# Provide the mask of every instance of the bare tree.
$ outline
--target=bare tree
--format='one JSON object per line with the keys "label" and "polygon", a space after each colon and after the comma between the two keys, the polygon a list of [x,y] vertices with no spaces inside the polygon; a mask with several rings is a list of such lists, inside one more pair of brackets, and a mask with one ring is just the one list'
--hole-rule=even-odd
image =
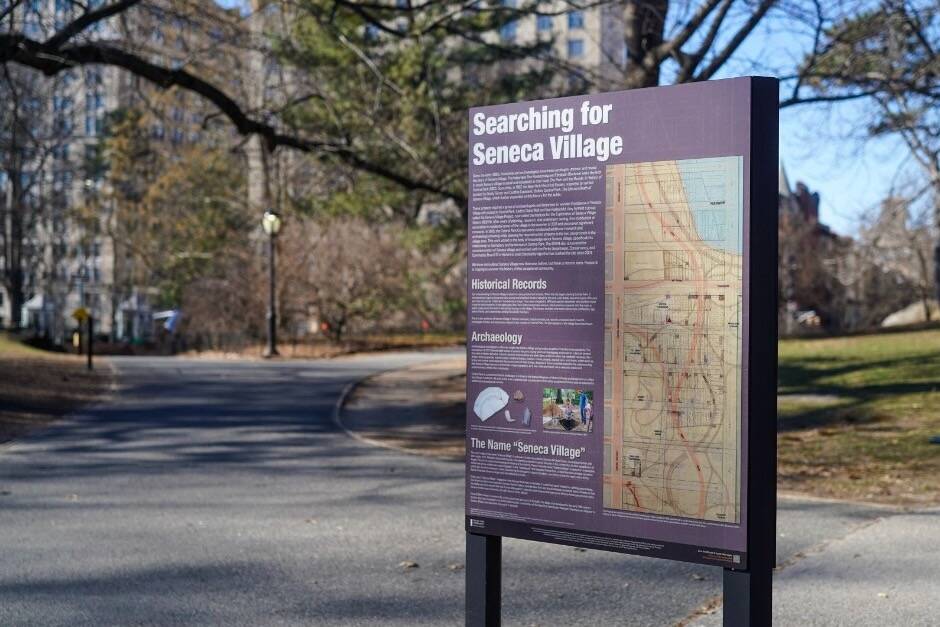
{"label": "bare tree", "polygon": [[[921,168],[932,191],[929,197],[933,202],[933,232],[940,235],[940,54],[940,6],[929,0],[883,0],[874,6],[847,17],[821,34],[819,46],[804,62],[802,85],[821,99],[865,99],[869,106],[867,123],[863,128],[871,136],[896,136],[902,139]],[[940,239],[937,239],[933,254],[934,275],[940,274]]]}
{"label": "bare tree", "polygon": [[57,208],[52,193],[62,193],[63,179],[45,180],[46,163],[55,159],[59,161],[58,173],[60,178],[68,164],[59,151],[63,137],[69,133],[68,112],[55,110],[48,116],[48,108],[66,108],[68,103],[54,100],[55,83],[22,68],[5,66],[0,71],[0,99],[4,104],[0,114],[0,205],[3,209],[0,231],[2,258],[0,262],[0,279],[10,299],[11,325],[15,328],[21,325],[21,312],[27,293],[28,267],[49,269],[49,264],[56,265],[55,257],[61,253],[60,246],[45,250],[39,246],[39,230],[55,232],[62,215],[54,213]]}
{"label": "bare tree", "polygon": [[864,225],[859,233],[859,246],[866,250],[871,263],[902,278],[911,287],[912,295],[922,303],[925,320],[930,321],[932,316],[931,302],[934,296],[934,269],[931,260],[933,244],[935,237],[931,231],[932,203],[928,193],[931,188],[923,187],[906,195],[895,194],[885,199],[877,211],[863,216]]}
{"label": "bare tree", "polygon": [[[744,41],[771,15],[809,25],[817,34],[834,18],[824,13],[820,0],[645,0],[567,1],[557,6],[534,0],[520,2],[515,8],[498,1],[474,2],[467,1],[384,3],[349,0],[299,0],[273,4],[277,9],[296,16],[306,16],[323,26],[324,41],[356,56],[347,69],[360,66],[372,74],[373,81],[363,86],[363,96],[398,90],[401,98],[430,89],[437,100],[464,79],[450,71],[463,65],[464,70],[486,58],[489,63],[509,59],[541,59],[543,67],[569,73],[573,65],[552,54],[545,42],[518,42],[487,36],[516,20],[537,15],[556,15],[583,8],[604,8],[620,15],[626,52],[619,87],[627,88],[711,79],[738,54]],[[303,116],[292,115],[301,103],[330,98],[331,86],[317,71],[322,58],[310,53],[302,59],[311,79],[308,90],[279,110],[256,110],[223,80],[183,67],[167,66],[138,47],[87,35],[97,24],[118,19],[143,6],[160,6],[179,13],[198,14],[198,7],[179,0],[116,0],[100,5],[75,3],[75,17],[48,36],[37,37],[19,26],[14,17],[25,4],[20,0],[12,0],[0,15],[0,62],[21,64],[51,76],[86,63],[114,65],[161,88],[179,87],[210,101],[241,135],[261,137],[268,153],[282,147],[309,153],[329,163],[339,163],[411,191],[451,200],[465,209],[466,195],[462,166],[458,164],[448,173],[431,166],[437,161],[461,153],[464,119],[455,118],[442,125],[444,106],[420,114],[430,128],[429,141],[439,144],[430,154],[404,144],[384,118],[373,119],[372,128],[303,124]],[[381,53],[399,49],[424,60],[467,45],[464,56],[451,55],[453,65],[440,74],[451,81],[436,88],[433,83],[419,82],[413,92],[382,71]],[[804,98],[802,80],[794,78],[795,87],[782,106],[846,97],[815,93]],[[362,133],[374,130],[387,134],[383,142],[362,141]],[[363,37],[379,34],[385,43],[369,49]],[[541,81],[530,84],[529,92],[549,83]],[[242,46],[262,46],[258,41],[245,40]]]}

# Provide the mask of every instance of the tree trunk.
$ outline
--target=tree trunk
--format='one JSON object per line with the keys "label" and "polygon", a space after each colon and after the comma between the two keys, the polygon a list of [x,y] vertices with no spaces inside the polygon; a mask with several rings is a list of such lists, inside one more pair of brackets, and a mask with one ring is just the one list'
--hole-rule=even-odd
{"label": "tree trunk", "polygon": [[628,89],[657,86],[660,80],[661,59],[655,57],[654,50],[663,43],[666,18],[669,6],[669,0],[630,0],[625,3],[623,12],[624,24],[624,35],[628,58],[625,76],[624,87]]}
{"label": "tree trunk", "polygon": [[[934,198],[934,238],[935,236],[934,247],[933,282],[935,299],[940,303],[940,181],[935,173],[933,178]],[[925,279],[928,286],[931,278],[928,275]]]}
{"label": "tree trunk", "polygon": [[19,168],[15,168],[12,172],[8,171],[7,195],[5,200],[6,214],[3,227],[4,238],[3,281],[10,303],[11,328],[16,329],[22,327],[22,307],[25,302],[24,286],[25,280],[22,255],[24,242],[23,219],[25,209],[21,204],[23,198]]}
{"label": "tree trunk", "polygon": [[[939,235],[934,247],[934,295],[938,302],[940,302],[940,237]],[[936,228],[940,229],[940,224],[938,224]]]}

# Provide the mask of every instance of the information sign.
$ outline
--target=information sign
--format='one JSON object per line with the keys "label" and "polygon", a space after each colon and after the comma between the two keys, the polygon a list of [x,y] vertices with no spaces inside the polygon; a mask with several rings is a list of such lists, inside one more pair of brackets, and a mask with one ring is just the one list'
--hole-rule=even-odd
{"label": "information sign", "polygon": [[746,570],[755,551],[773,554],[775,446],[777,83],[774,79],[746,78],[477,108],[469,113],[469,206],[466,528],[472,534],[514,537],[716,565],[735,570]]}

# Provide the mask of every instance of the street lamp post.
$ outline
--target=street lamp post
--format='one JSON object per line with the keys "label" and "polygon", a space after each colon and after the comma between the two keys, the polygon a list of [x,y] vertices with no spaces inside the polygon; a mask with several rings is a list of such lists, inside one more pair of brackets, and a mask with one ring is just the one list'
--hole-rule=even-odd
{"label": "street lamp post", "polygon": [[269,209],[263,214],[262,225],[264,231],[268,236],[269,282],[269,299],[267,315],[268,330],[267,337],[267,345],[263,353],[264,358],[274,357],[279,355],[276,344],[276,326],[277,322],[275,289],[276,285],[276,268],[275,264],[276,244],[276,238],[280,230],[282,222],[277,213]]}

